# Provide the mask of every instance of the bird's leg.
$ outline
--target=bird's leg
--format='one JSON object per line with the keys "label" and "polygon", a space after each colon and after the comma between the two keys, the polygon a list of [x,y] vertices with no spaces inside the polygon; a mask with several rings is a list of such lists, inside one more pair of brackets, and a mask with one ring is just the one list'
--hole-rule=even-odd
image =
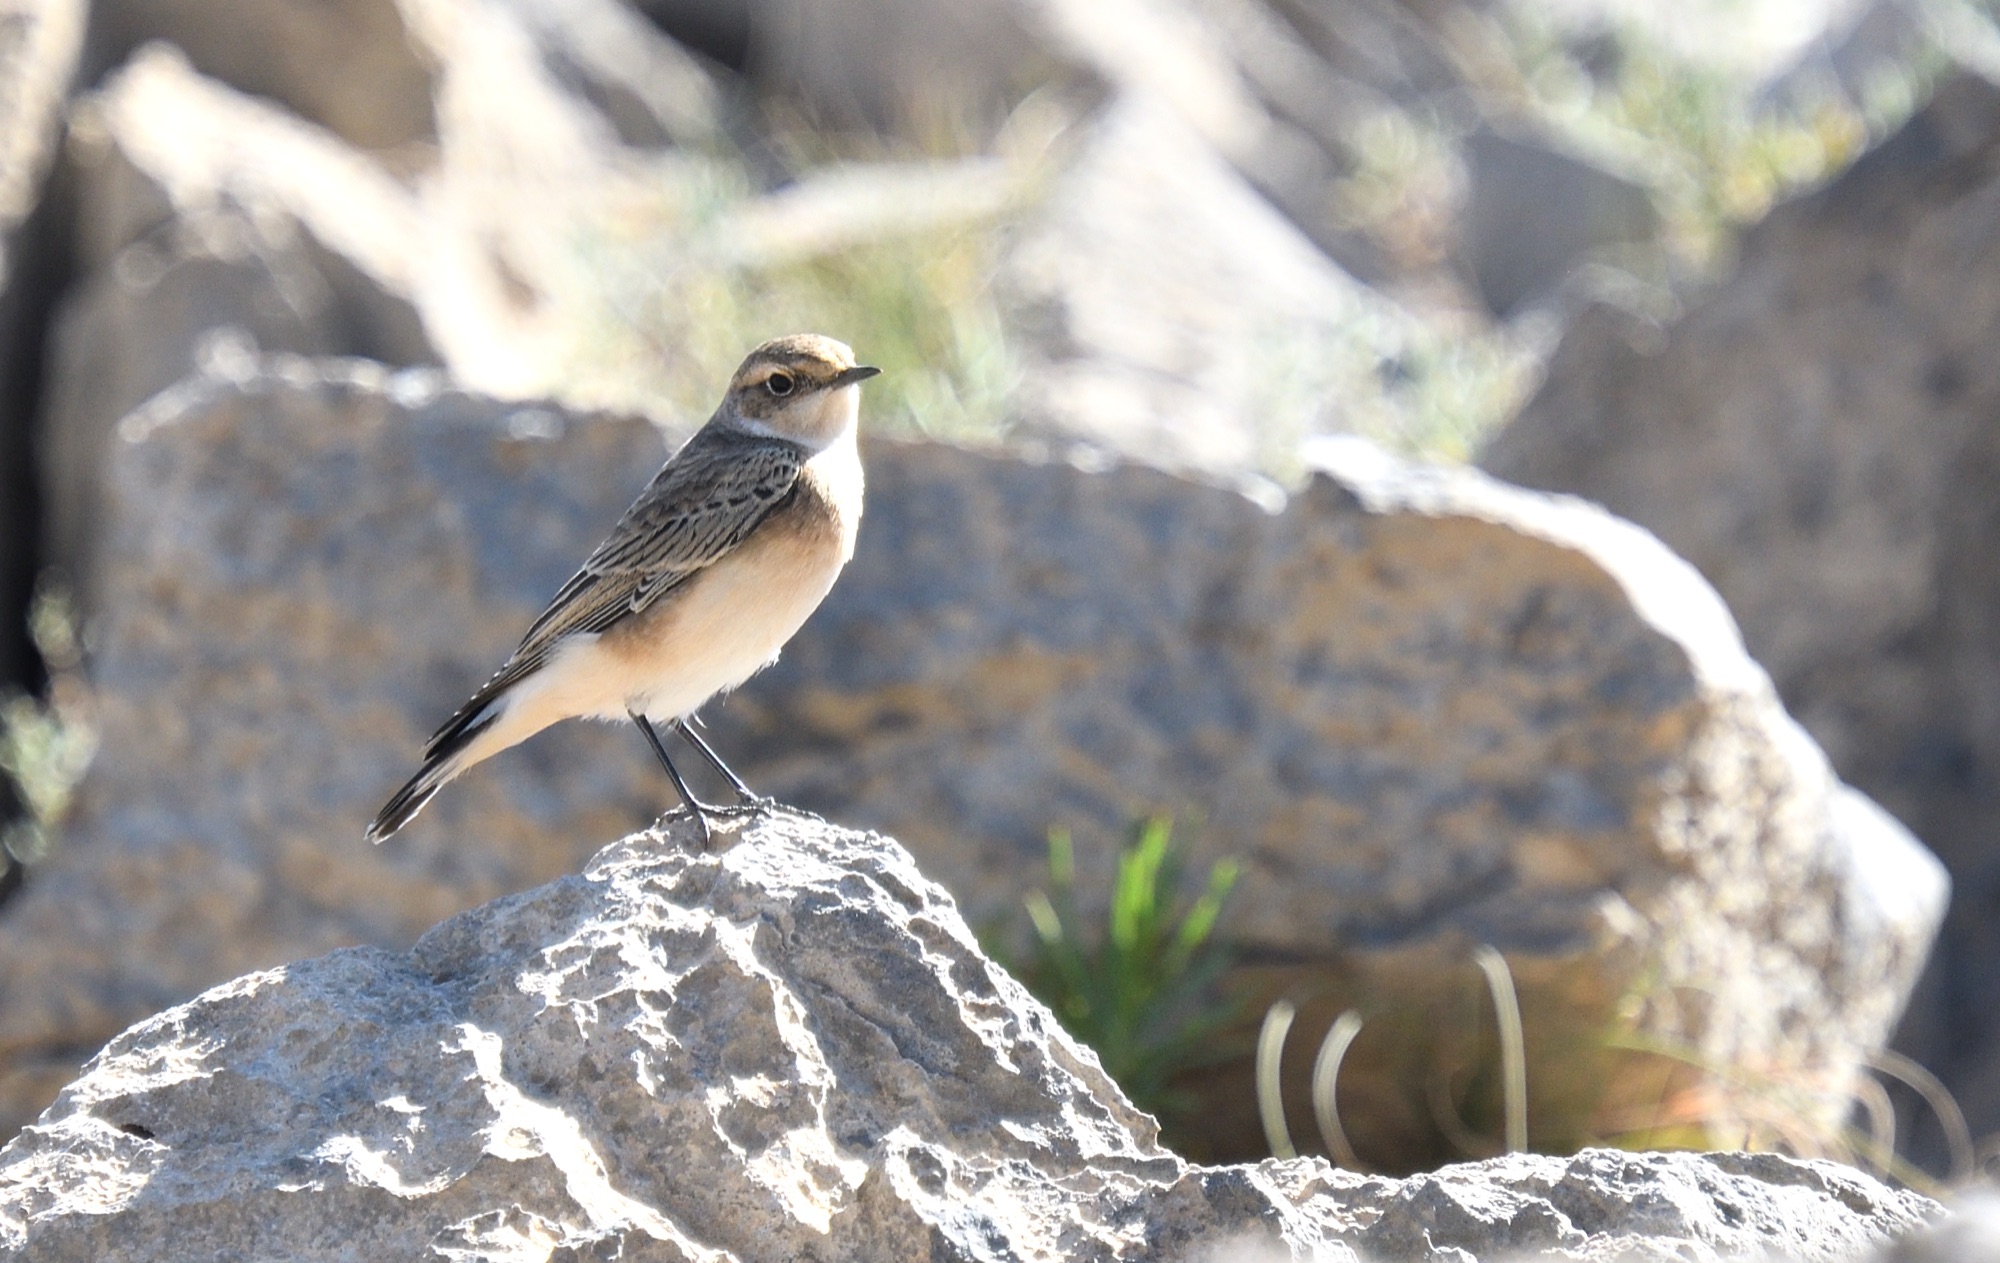
{"label": "bird's leg", "polygon": [[732,771],[685,717],[674,720],[674,726],[679,733],[731,786],[743,807],[756,809],[769,805],[771,800],[755,794],[738,775]]}
{"label": "bird's leg", "polygon": [[635,711],[627,712],[642,733],[681,798],[686,804],[699,832],[701,848],[705,851],[710,847],[711,838],[707,818],[710,808],[695,798],[685,781],[673,764],[655,730],[646,717]]}

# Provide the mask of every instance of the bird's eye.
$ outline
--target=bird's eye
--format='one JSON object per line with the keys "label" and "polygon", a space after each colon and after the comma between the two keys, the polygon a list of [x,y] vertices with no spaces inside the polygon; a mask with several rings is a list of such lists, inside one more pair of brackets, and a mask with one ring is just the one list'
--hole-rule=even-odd
{"label": "bird's eye", "polygon": [[785,397],[793,393],[796,388],[796,381],[792,375],[782,372],[777,372],[772,374],[765,380],[764,385],[767,391],[775,397]]}

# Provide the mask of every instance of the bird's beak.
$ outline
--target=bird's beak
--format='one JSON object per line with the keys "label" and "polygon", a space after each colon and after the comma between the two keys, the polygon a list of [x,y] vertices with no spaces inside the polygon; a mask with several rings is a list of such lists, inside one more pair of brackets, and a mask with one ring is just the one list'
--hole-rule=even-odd
{"label": "bird's beak", "polygon": [[840,388],[863,381],[878,375],[882,370],[872,366],[857,366],[837,374],[830,383],[831,388]]}

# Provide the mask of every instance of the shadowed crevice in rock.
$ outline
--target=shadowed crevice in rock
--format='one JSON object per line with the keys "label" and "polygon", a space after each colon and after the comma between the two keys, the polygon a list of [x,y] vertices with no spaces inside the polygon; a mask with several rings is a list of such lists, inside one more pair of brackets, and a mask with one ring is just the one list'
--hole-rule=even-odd
{"label": "shadowed crevice in rock", "polygon": [[0,686],[35,692],[42,684],[41,668],[27,629],[27,614],[42,563],[40,522],[44,499],[36,476],[39,454],[34,427],[44,394],[45,335],[62,292],[74,278],[70,265],[70,189],[67,181],[56,181],[28,219],[0,245],[7,274],[0,290],[0,507],[0,634]]}
{"label": "shadowed crevice in rock", "polygon": [[896,843],[783,811],[719,826],[719,850],[700,854],[684,821],[613,844],[576,875],[449,919],[404,954],[356,948],[237,979],[119,1035],[36,1124],[0,1152],[0,1245],[45,1263],[116,1257],[168,1240],[181,1257],[221,1257],[254,1240],[259,1257],[292,1259],[579,1257],[642,1259],[1457,1259],[1539,1247],[1635,1259],[1742,1257],[1766,1249],[1800,1262],[1850,1258],[1934,1213],[1932,1204],[1838,1167],[1766,1156],[1585,1153],[1569,1159],[1519,1156],[1398,1182],[1340,1172],[1316,1160],[1195,1168],[1157,1145],[1154,1127],[1015,981],[982,956],[955,904]]}
{"label": "shadowed crevice in rock", "polygon": [[0,97],[0,690],[39,688],[41,671],[24,620],[41,561],[39,521],[43,492],[37,482],[34,424],[43,391],[44,343],[51,314],[63,289],[70,283],[74,188],[54,175],[62,138],[64,101],[77,71],[86,8],[79,0],[56,0],[31,7],[0,25],[0,71],[9,81]]}
{"label": "shadowed crevice in rock", "polygon": [[[47,680],[26,621],[45,556],[41,525],[44,495],[36,476],[38,453],[35,424],[44,391],[45,342],[52,311],[72,277],[71,246],[74,192],[55,161],[63,135],[63,102],[76,74],[85,17],[83,0],[52,0],[0,17],[0,213],[0,697],[41,691]],[[10,854],[0,853],[0,907],[9,902],[25,885],[26,871]],[[0,831],[14,824],[26,810],[7,774],[0,771]]]}

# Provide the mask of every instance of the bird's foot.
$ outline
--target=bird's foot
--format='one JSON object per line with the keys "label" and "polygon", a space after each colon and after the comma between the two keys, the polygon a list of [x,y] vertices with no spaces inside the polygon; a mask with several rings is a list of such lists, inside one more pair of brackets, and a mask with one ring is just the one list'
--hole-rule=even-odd
{"label": "bird's foot", "polygon": [[751,794],[734,805],[714,807],[706,809],[721,817],[749,817],[771,813],[782,805],[775,798]]}
{"label": "bird's foot", "polygon": [[669,809],[656,818],[654,827],[664,833],[671,832],[671,824],[681,819],[691,819],[696,833],[698,853],[705,853],[712,849],[713,836],[708,817],[712,814],[724,814],[728,809],[706,805],[692,806],[684,804]]}

